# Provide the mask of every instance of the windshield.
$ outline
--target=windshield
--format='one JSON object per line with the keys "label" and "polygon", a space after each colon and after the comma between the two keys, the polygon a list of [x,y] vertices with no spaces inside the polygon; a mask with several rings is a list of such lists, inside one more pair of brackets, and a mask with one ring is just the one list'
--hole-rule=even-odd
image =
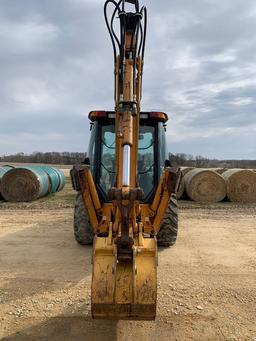
{"label": "windshield", "polygon": [[[154,132],[155,128],[152,126],[141,125],[139,131],[138,154],[138,174],[137,179],[139,186],[143,189],[144,199],[150,193],[153,188],[154,184]],[[106,193],[114,186],[116,178],[115,144],[115,129],[114,125],[102,125],[101,136],[100,176],[99,181],[101,187],[104,191]]]}
{"label": "windshield", "polygon": [[140,126],[139,134],[138,153],[138,180],[139,186],[143,189],[144,195],[144,199],[148,195],[153,188],[154,184],[154,126]]}
{"label": "windshield", "polygon": [[110,188],[114,186],[115,179],[116,175],[115,149],[115,129],[114,125],[106,125],[102,127],[101,140],[102,149],[101,147],[100,179],[100,184],[104,191],[107,193]]}

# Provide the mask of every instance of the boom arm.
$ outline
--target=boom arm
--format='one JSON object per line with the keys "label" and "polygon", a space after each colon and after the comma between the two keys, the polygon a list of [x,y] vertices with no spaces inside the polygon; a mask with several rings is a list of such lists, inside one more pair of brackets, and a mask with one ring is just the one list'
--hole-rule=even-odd
{"label": "boom arm", "polygon": [[[121,232],[117,242],[118,248],[118,257],[131,260],[132,256],[133,235],[129,231],[129,225],[130,215],[136,200],[140,200],[142,196],[142,190],[138,188],[137,175],[137,157],[141,92],[143,62],[146,36],[147,10],[143,6],[140,10],[138,1],[120,1],[115,4],[115,9],[109,24],[107,17],[107,7],[109,3],[113,4],[113,0],[106,0],[104,11],[107,26],[112,40],[114,52],[115,74],[115,93],[116,131],[116,149],[117,171],[116,187],[111,189],[110,194],[111,199],[116,201],[121,219]],[[113,29],[113,20],[116,12],[120,21],[120,35],[119,40]],[[126,2],[132,3],[135,8],[135,12],[126,12],[125,9]],[[144,16],[144,30],[141,24]],[[137,230],[134,225],[132,231]],[[128,199],[129,203],[125,203]],[[135,218],[133,220],[135,225]]]}
{"label": "boom arm", "polygon": [[[156,236],[171,195],[176,191],[178,176],[175,169],[166,166],[161,178],[152,204],[142,202],[142,191],[138,184],[137,169],[138,140],[140,120],[140,107],[147,20],[147,12],[146,7],[139,8],[138,0],[121,0],[117,2],[113,0],[107,0],[104,7],[105,20],[110,34],[114,53],[115,83],[115,124],[116,146],[116,177],[115,186],[110,189],[108,194],[109,202],[105,203],[100,202],[94,182],[88,166],[74,166],[72,173],[74,186],[77,190],[82,192],[84,202],[94,233],[92,289],[92,314],[94,318],[129,319],[154,319],[156,312],[156,289],[157,245]],[[120,22],[119,37],[114,30],[114,19],[117,14]],[[115,6],[110,21],[108,20],[107,9],[110,4]],[[127,3],[134,5],[134,12],[125,12]]]}

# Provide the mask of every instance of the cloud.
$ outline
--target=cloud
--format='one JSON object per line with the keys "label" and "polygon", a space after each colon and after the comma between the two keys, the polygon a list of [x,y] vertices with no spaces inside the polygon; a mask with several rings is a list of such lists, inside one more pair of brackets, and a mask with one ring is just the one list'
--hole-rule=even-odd
{"label": "cloud", "polygon": [[[170,119],[167,131],[168,149],[173,152],[184,152],[212,157],[233,158],[256,158],[256,142],[255,133],[256,115],[255,111],[256,91],[256,39],[253,33],[256,29],[256,8],[255,1],[228,0],[221,2],[210,0],[200,0],[193,2],[186,0],[167,1],[147,1],[149,16],[149,22],[144,71],[142,109],[147,110],[165,110],[169,115]],[[89,123],[86,117],[88,112],[93,109],[113,109],[113,60],[111,44],[103,18],[103,1],[61,0],[50,1],[16,0],[2,0],[0,16],[0,71],[1,77],[0,100],[0,155],[15,152],[31,152],[35,150],[58,150],[81,151],[87,148],[89,132]]]}

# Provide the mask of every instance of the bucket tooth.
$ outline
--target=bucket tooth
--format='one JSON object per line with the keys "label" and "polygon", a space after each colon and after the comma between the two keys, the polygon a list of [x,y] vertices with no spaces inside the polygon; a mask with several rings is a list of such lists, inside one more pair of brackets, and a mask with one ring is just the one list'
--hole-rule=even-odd
{"label": "bucket tooth", "polygon": [[118,262],[116,255],[116,246],[113,242],[110,246],[107,238],[99,237],[95,237],[94,244],[92,286],[92,314],[93,318],[106,319],[133,319],[150,320],[155,319],[156,311],[156,296],[157,286],[156,275],[157,253],[156,240],[152,238],[145,238],[143,247],[138,245],[136,239],[133,248],[133,260],[130,262]]}

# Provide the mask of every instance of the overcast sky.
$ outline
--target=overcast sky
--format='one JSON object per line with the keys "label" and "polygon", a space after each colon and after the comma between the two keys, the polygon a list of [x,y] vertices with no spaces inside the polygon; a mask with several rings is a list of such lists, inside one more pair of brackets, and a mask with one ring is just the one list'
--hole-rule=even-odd
{"label": "overcast sky", "polygon": [[[149,22],[144,71],[142,110],[159,110],[167,112],[170,118],[167,131],[168,150],[174,153],[181,152],[212,157],[231,159],[235,158],[256,159],[256,0],[250,0],[170,0],[146,0],[142,3],[148,6]],[[93,109],[113,109],[113,60],[111,43],[103,19],[104,0],[0,0],[0,155],[19,152],[48,151],[87,151],[89,129],[88,112]]]}

